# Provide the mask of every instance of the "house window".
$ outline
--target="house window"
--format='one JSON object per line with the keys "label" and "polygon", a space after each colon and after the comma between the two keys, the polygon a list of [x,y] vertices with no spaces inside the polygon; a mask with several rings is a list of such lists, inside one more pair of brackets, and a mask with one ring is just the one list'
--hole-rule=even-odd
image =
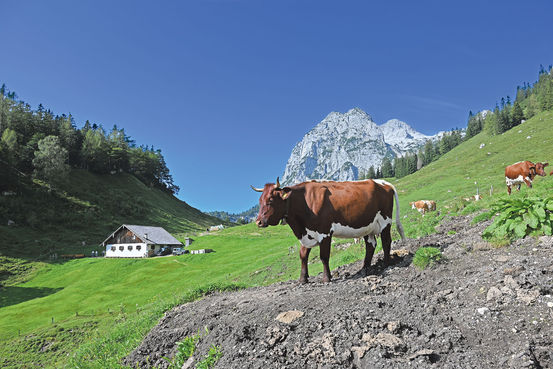
{"label": "house window", "polygon": [[111,251],[116,251],[116,247],[115,246],[111,246]]}
{"label": "house window", "polygon": [[155,248],[155,246],[153,245],[151,245],[151,250],[154,250]]}
{"label": "house window", "polygon": [[137,250],[141,250],[141,245],[137,245],[136,248]]}
{"label": "house window", "polygon": [[130,244],[128,247],[129,252],[130,250],[131,252],[133,248]]}
{"label": "house window", "polygon": [[122,251],[124,250],[124,246],[119,246],[119,250]]}
{"label": "house window", "polygon": [[134,234],[132,237],[132,240],[136,240],[136,236]]}

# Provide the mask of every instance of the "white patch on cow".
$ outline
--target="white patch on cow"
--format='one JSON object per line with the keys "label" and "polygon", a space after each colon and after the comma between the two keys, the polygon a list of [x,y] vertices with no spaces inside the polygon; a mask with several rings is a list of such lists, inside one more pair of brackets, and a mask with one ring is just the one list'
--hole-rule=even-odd
{"label": "white patch on cow", "polygon": [[[373,220],[369,225],[359,228],[355,228],[337,223],[332,223],[330,231],[332,235],[341,238],[360,238],[369,235],[376,245],[376,242],[374,236],[381,234],[382,230],[392,223],[392,218],[384,217],[381,215],[381,211],[378,211]],[[306,229],[306,234],[299,240],[303,247],[311,248],[317,246],[324,238],[329,237],[329,234],[319,233],[319,232]]]}
{"label": "white patch on cow", "polygon": [[378,179],[373,179],[374,182],[380,185],[385,185],[389,186],[392,185],[388,182],[384,180]]}
{"label": "white patch on cow", "polygon": [[524,177],[521,175],[517,176],[519,177],[513,179],[508,177],[506,177],[506,184],[507,186],[511,186],[519,184],[524,183],[524,179],[525,179],[531,183],[532,183],[532,180],[528,177]]}
{"label": "white patch on cow", "polygon": [[307,232],[300,240],[301,245],[308,248],[311,248],[319,245],[319,244],[324,238],[329,237],[329,235],[310,230],[306,228],[306,232]]}
{"label": "white patch on cow", "polygon": [[367,240],[369,244],[370,244],[374,247],[376,247],[377,241],[376,243],[376,239],[374,235],[368,235],[368,240]]}

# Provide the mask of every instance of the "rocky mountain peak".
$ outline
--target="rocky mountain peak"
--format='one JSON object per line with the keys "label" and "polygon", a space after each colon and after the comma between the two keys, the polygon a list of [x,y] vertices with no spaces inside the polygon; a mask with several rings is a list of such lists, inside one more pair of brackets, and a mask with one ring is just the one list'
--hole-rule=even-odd
{"label": "rocky mountain peak", "polygon": [[287,185],[312,179],[347,180],[356,180],[360,174],[366,173],[371,166],[378,168],[385,156],[392,158],[398,155],[402,155],[423,145],[425,141],[432,138],[416,131],[406,123],[396,119],[392,119],[380,126],[375,123],[370,115],[359,108],[353,108],[345,113],[331,112],[296,144],[287,163],[282,182]]}

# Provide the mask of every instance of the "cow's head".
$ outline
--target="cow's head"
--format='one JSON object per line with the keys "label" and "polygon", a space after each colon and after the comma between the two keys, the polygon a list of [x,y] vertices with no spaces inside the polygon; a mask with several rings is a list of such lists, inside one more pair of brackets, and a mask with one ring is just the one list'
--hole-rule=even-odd
{"label": "cow's head", "polygon": [[548,163],[541,163],[539,162],[535,164],[535,174],[538,175],[542,176],[546,176],[546,172],[544,170],[545,167],[549,165]]}
{"label": "cow's head", "polygon": [[260,227],[266,227],[269,225],[277,225],[281,219],[285,218],[287,214],[287,206],[286,201],[291,193],[291,189],[288,187],[280,188],[279,178],[277,176],[276,184],[269,183],[265,185],[263,189],[256,188],[251,186],[253,190],[262,193],[259,200],[259,207],[260,207],[256,223]]}

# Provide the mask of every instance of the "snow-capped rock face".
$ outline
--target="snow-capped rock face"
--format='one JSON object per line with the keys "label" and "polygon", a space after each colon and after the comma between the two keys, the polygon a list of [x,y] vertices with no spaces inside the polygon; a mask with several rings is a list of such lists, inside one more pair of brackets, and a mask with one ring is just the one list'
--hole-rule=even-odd
{"label": "snow-capped rock face", "polygon": [[392,158],[424,145],[425,141],[435,136],[426,136],[414,130],[407,124],[396,119],[390,120],[381,126],[377,125],[369,115],[359,108],[354,108],[345,113],[332,112],[308,133],[303,138],[294,148],[288,161],[281,181],[285,186],[311,179],[322,179],[343,181],[357,179],[361,173],[366,173],[371,166],[378,168],[385,156]]}
{"label": "snow-capped rock face", "polygon": [[415,150],[424,144],[428,140],[433,138],[416,131],[406,123],[395,119],[391,119],[382,125],[380,128],[385,138],[385,142],[390,145],[393,151],[399,156],[409,151]]}

